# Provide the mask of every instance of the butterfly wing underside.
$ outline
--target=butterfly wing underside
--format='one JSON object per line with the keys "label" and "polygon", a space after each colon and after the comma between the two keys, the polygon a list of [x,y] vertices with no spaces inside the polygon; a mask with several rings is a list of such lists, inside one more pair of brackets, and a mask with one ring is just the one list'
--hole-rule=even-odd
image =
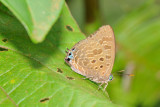
{"label": "butterfly wing underside", "polygon": [[111,73],[114,62],[115,54],[115,43],[114,34],[112,29],[108,24],[107,26],[103,26],[96,32],[88,37],[84,40],[81,41],[74,46],[75,50],[73,53],[74,57],[72,61],[71,68],[76,72],[89,78],[98,83],[101,83],[107,81]]}

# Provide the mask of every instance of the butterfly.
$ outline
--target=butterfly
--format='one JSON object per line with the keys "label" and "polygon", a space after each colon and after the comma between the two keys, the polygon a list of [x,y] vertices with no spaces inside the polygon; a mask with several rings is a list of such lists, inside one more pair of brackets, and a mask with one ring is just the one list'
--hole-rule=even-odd
{"label": "butterfly", "polygon": [[107,25],[100,27],[96,32],[87,37],[86,39],[82,40],[73,46],[70,50],[66,51],[67,54],[65,58],[65,62],[70,66],[73,71],[84,76],[92,81],[97,82],[95,83],[100,83],[99,87],[100,87],[104,84],[105,84],[104,89],[105,90],[108,84],[108,82],[112,80],[113,78],[112,74],[111,73],[113,67],[115,56],[115,40],[114,33],[111,27],[112,26]]}

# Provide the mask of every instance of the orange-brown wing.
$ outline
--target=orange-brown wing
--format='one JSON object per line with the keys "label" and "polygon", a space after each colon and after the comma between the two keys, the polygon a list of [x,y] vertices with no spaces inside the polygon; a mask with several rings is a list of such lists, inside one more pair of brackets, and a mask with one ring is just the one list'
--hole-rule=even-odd
{"label": "orange-brown wing", "polygon": [[114,34],[112,28],[109,26],[102,26],[97,32],[91,35],[87,38],[86,39],[81,41],[74,46],[75,47],[75,51],[73,52],[74,56],[73,62],[72,64],[74,68],[74,71],[87,77],[91,77],[96,80],[99,81],[97,78],[101,79],[102,81],[108,79],[109,76],[112,70],[113,65],[115,56],[115,45]]}

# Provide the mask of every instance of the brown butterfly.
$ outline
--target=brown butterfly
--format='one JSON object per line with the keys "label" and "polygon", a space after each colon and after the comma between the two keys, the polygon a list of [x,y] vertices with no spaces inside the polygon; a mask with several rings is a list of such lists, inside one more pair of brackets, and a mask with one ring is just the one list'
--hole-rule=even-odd
{"label": "brown butterfly", "polygon": [[109,25],[105,25],[107,26],[103,26],[97,31],[93,34],[86,38],[87,39],[82,40],[73,46],[72,49],[68,50],[67,55],[65,58],[66,63],[70,65],[72,70],[82,75],[97,83],[101,83],[100,86],[104,84],[106,84],[105,85],[104,89],[106,89],[108,82],[109,81],[113,79],[113,77],[111,74],[112,69],[113,67],[115,56],[115,42],[114,33],[112,29]]}

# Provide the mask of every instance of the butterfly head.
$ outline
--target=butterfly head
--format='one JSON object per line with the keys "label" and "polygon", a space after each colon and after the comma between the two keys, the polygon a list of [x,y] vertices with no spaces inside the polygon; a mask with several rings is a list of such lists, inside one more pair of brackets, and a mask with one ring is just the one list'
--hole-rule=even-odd
{"label": "butterfly head", "polygon": [[72,48],[70,51],[68,48],[66,52],[67,54],[65,58],[65,62],[70,65],[71,62],[74,57],[73,52],[75,49],[76,48]]}

